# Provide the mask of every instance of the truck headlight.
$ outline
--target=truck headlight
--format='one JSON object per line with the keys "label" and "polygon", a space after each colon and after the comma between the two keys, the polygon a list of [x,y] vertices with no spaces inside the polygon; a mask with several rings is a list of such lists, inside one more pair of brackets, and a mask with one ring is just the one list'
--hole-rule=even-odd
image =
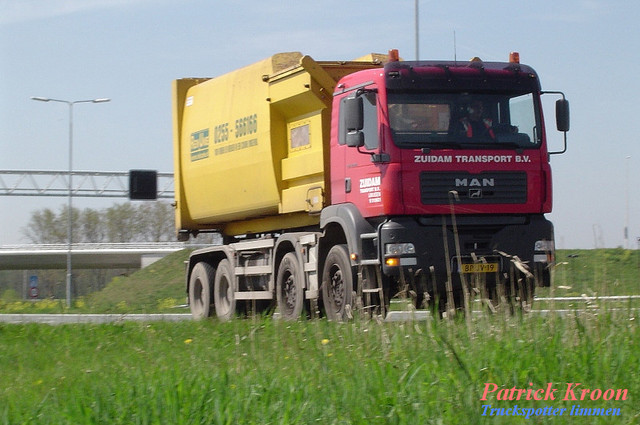
{"label": "truck headlight", "polygon": [[537,242],[536,240],[534,247],[534,251],[554,251],[554,242],[551,240],[538,240]]}
{"label": "truck headlight", "polygon": [[539,240],[535,242],[534,249],[534,262],[539,263],[553,264],[555,261],[555,246],[553,240]]}
{"label": "truck headlight", "polygon": [[408,254],[415,254],[415,246],[411,243],[396,243],[392,244],[386,244],[385,247],[386,255],[395,255],[393,256]]}

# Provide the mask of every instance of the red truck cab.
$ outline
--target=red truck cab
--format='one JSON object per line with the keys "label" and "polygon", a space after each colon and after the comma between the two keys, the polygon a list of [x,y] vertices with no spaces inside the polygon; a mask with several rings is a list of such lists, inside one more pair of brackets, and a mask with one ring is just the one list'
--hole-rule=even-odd
{"label": "red truck cab", "polygon": [[[382,68],[361,71],[348,75],[339,81],[334,94],[330,154],[331,205],[322,211],[321,229],[338,222],[344,229],[354,229],[346,237],[353,265],[381,267],[384,276],[399,283],[410,279],[418,296],[444,294],[446,281],[453,282],[455,297],[460,300],[464,278],[481,274],[495,299],[499,284],[509,282],[514,270],[532,274],[531,285],[522,289],[524,299],[531,300],[534,285],[550,285],[549,269],[554,260],[553,225],[543,216],[552,209],[552,182],[541,102],[541,86],[535,70],[514,60],[503,63],[476,60],[468,62],[429,61],[415,62],[390,61]],[[563,96],[557,103],[558,130],[566,132],[569,126],[568,103]]]}

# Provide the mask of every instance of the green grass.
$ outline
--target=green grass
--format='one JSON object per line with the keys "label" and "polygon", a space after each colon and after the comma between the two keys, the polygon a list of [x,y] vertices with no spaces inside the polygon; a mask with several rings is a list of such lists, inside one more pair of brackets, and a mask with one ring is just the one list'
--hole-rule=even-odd
{"label": "green grass", "polygon": [[[583,250],[559,250],[557,254],[557,261],[553,288],[536,288],[536,297],[589,297],[627,295],[640,295],[640,250],[613,249]],[[554,302],[552,306],[550,302],[534,301],[534,308],[538,309],[557,308],[564,309],[581,308],[598,308],[604,306],[608,308],[617,308],[640,307],[640,300],[612,301],[597,301],[586,299],[579,301]]]}
{"label": "green grass", "polygon": [[[560,318],[527,317],[523,318],[482,317],[469,324],[443,321],[397,324],[358,321],[342,324],[319,320],[288,323],[260,317],[224,323],[214,321],[172,323],[85,325],[0,325],[0,424],[431,424],[594,423],[637,424],[640,419],[640,360],[638,318],[628,311],[616,318],[609,315]],[[617,401],[501,401],[490,395],[489,401],[480,401],[485,383],[494,383],[501,388],[530,388],[529,383],[539,389],[550,383],[562,392],[568,383],[581,382],[584,389],[627,389],[629,399]],[[591,408],[621,408],[621,417],[582,417],[568,416],[532,418],[482,415],[484,403],[496,407],[570,408],[575,404]]]}
{"label": "green grass", "polygon": [[640,250],[627,250],[620,248],[613,249],[583,250],[558,250],[555,280],[556,294],[566,296],[577,296],[584,294],[589,296],[602,295],[621,295],[640,294]]}

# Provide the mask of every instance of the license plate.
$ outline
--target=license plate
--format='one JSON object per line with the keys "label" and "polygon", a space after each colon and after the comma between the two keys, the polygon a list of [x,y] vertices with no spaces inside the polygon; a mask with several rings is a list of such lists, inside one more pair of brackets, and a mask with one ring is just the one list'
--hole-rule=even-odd
{"label": "license plate", "polygon": [[462,264],[462,273],[493,273],[499,271],[498,263],[475,263],[471,264]]}

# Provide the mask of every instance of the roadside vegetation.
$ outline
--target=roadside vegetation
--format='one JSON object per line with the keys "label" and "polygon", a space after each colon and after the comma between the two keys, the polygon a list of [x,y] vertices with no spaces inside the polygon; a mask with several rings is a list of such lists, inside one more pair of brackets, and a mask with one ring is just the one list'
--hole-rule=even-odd
{"label": "roadside vegetation", "polygon": [[[525,423],[584,424],[637,424],[639,420],[640,362],[638,316],[630,310],[624,312],[560,317],[527,316],[523,317],[481,316],[469,323],[443,320],[403,323],[384,323],[357,320],[346,324],[321,320],[286,322],[260,317],[222,323],[218,320],[90,325],[0,325],[0,372],[4,380],[0,392],[0,424],[445,424],[502,424]],[[495,393],[481,401],[486,384],[494,384],[500,389],[558,388],[556,400],[498,400]],[[562,400],[568,383],[581,383],[580,388],[626,390],[626,399]],[[485,407],[498,408],[568,409],[560,416],[490,416]],[[573,406],[594,409],[619,409],[619,415],[579,417],[569,414]]]}
{"label": "roadside vegetation", "polygon": [[590,296],[623,295],[640,294],[640,250],[631,250],[618,248],[610,249],[584,250],[559,250],[555,275],[555,291],[557,296],[579,296],[583,294]]}
{"label": "roadside vegetation", "polygon": [[592,309],[604,307],[615,308],[640,307],[640,299],[614,301],[610,300],[602,301],[592,297],[640,295],[640,250],[627,250],[620,248],[613,249],[581,250],[559,250],[557,254],[557,262],[555,270],[554,285],[550,288],[536,288],[536,298],[557,297],[572,297],[581,299],[559,302],[552,302],[536,300],[533,305],[535,309],[572,309],[581,308]]}
{"label": "roadside vegetation", "polygon": [[[223,323],[216,320],[173,322],[53,325],[0,323],[0,424],[388,424],[511,424],[515,423],[594,424],[635,424],[640,422],[640,353],[638,349],[640,312],[628,305],[611,309],[604,303],[597,308],[562,315],[475,315],[470,319],[435,320],[400,323],[383,323],[356,319],[348,323],[329,322],[324,319],[290,322],[259,316]],[[173,254],[143,270],[111,281],[104,290],[79,300],[69,311],[57,300],[29,302],[22,312],[45,311],[37,306],[52,302],[51,312],[188,312],[174,306],[184,303],[183,261],[189,254],[185,251]],[[567,295],[638,294],[638,251],[604,250],[600,251],[560,251],[555,291]],[[553,400],[498,400],[494,392],[484,402],[481,396],[487,384],[495,384],[499,390],[557,387],[559,395]],[[626,390],[626,399],[562,400],[569,383],[591,390]],[[612,410],[617,416],[570,416],[573,407]],[[540,416],[508,416],[503,413],[514,407],[542,412]],[[545,407],[567,410],[560,416],[542,414]],[[3,313],[22,300],[2,301]],[[502,409],[503,415],[492,415],[489,409]]]}

